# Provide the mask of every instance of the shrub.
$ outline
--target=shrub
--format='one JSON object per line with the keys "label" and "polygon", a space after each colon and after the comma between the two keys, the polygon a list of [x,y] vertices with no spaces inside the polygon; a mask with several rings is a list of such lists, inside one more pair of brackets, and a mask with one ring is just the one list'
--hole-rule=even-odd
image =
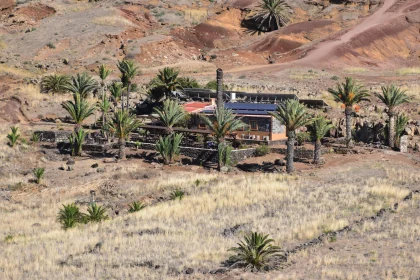
{"label": "shrub", "polygon": [[310,134],[309,132],[300,132],[296,134],[297,145],[300,146],[302,146],[304,143],[305,142],[311,139]]}
{"label": "shrub", "polygon": [[274,241],[273,239],[269,239],[268,235],[264,235],[260,233],[254,232],[244,237],[244,241],[239,242],[237,247],[233,247],[228,250],[237,253],[233,256],[231,256],[229,260],[234,263],[238,263],[241,265],[245,266],[246,269],[259,270],[265,266],[267,266],[270,268],[277,268],[276,264],[269,265],[273,258],[274,257],[280,257],[285,260],[285,256],[281,254],[281,248],[277,246],[271,245]]}
{"label": "shrub", "polygon": [[170,197],[173,200],[179,199],[180,200],[184,197],[185,193],[185,192],[179,189],[172,191]]}
{"label": "shrub", "polygon": [[170,164],[173,160],[174,156],[179,155],[180,150],[179,147],[181,142],[183,138],[182,134],[175,133],[171,135],[167,135],[166,137],[160,137],[158,142],[156,145],[156,149],[162,157],[165,165]]}
{"label": "shrub", "polygon": [[71,147],[71,155],[74,156],[81,156],[82,150],[82,144],[83,146],[84,139],[87,133],[81,128],[76,132],[72,132],[74,133],[71,135],[70,134],[69,140]]}
{"label": "shrub", "polygon": [[200,86],[196,79],[188,77],[180,77],[178,80],[179,84],[183,87],[181,88],[200,88]]}
{"label": "shrub", "polygon": [[105,208],[101,206],[97,206],[96,203],[92,203],[87,209],[88,213],[87,217],[87,221],[92,222],[100,222],[109,218],[106,214],[106,210]]}
{"label": "shrub", "polygon": [[35,182],[38,184],[40,184],[42,179],[43,179],[45,170],[45,168],[35,168],[34,170],[33,168],[33,173],[36,179]]}
{"label": "shrub", "polygon": [[231,163],[231,155],[232,147],[224,144],[222,143],[221,142],[218,146],[218,157],[219,165],[220,167],[225,166],[229,166]]}
{"label": "shrub", "polygon": [[32,135],[30,140],[35,143],[40,141],[40,136],[39,134],[34,132]]}
{"label": "shrub", "polygon": [[137,212],[145,208],[147,206],[141,202],[133,202],[133,203],[129,205],[129,209],[128,212],[131,213]]}
{"label": "shrub", "polygon": [[57,218],[60,223],[61,223],[63,228],[65,229],[72,228],[78,223],[84,222],[85,221],[84,214],[81,213],[79,207],[74,204],[70,204],[66,205],[63,204],[63,208],[59,210],[59,213]]}
{"label": "shrub", "polygon": [[10,147],[14,147],[18,140],[20,136],[20,134],[18,134],[18,127],[13,126],[12,128],[11,126],[11,133],[8,134],[7,137],[9,141],[9,143],[8,143]]}
{"label": "shrub", "polygon": [[270,153],[270,149],[267,145],[263,144],[264,145],[260,145],[257,147],[255,152],[256,156],[262,156],[266,155]]}
{"label": "shrub", "polygon": [[336,80],[334,81],[341,79],[337,76],[335,75],[331,77],[331,80]]}
{"label": "shrub", "polygon": [[47,44],[47,47],[51,49],[55,49],[57,47],[52,43],[51,42]]}

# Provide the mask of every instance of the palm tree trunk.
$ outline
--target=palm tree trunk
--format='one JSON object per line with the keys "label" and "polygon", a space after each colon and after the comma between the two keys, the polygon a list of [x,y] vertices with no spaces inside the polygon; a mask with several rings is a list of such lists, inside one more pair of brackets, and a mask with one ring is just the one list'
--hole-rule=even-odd
{"label": "palm tree trunk", "polygon": [[291,173],[294,172],[294,150],[295,138],[296,136],[295,131],[290,131],[288,132],[287,149],[287,158],[286,169],[287,173]]}
{"label": "palm tree trunk", "polygon": [[316,140],[314,147],[314,164],[320,164],[321,162],[321,142],[320,140]]}
{"label": "palm tree trunk", "polygon": [[121,98],[121,108],[123,112],[124,110],[124,95],[122,91]]}
{"label": "palm tree trunk", "polygon": [[119,150],[119,158],[120,160],[124,160],[126,159],[126,155],[125,150],[126,142],[124,138],[119,138],[118,142]]}
{"label": "palm tree trunk", "polygon": [[131,82],[129,82],[127,88],[127,113],[129,110],[129,97],[131,89]]}
{"label": "palm tree trunk", "polygon": [[348,149],[351,145],[352,147],[352,133],[351,129],[352,117],[352,107],[350,106],[346,106],[345,110],[346,124],[346,145]]}
{"label": "palm tree trunk", "polygon": [[388,143],[389,141],[389,146],[391,149],[395,148],[395,115],[393,112],[389,112],[389,136]]}

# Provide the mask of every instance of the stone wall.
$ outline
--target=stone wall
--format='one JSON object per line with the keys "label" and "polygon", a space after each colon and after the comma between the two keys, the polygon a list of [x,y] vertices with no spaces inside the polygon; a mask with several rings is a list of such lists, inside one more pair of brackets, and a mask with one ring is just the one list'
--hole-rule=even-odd
{"label": "stone wall", "polygon": [[69,142],[68,138],[72,133],[72,131],[64,131],[58,130],[60,131],[35,131],[34,133],[39,135],[40,137],[39,141],[40,140],[42,142],[49,142],[56,143],[65,142],[65,143]]}

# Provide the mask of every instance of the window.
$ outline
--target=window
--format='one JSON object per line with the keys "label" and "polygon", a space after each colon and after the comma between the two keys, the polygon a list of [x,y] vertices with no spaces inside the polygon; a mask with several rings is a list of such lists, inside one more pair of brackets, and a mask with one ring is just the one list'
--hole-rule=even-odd
{"label": "window", "polygon": [[202,129],[206,129],[206,125],[203,123],[199,123],[198,128]]}
{"label": "window", "polygon": [[253,131],[257,131],[258,129],[258,125],[257,121],[250,121],[250,129]]}

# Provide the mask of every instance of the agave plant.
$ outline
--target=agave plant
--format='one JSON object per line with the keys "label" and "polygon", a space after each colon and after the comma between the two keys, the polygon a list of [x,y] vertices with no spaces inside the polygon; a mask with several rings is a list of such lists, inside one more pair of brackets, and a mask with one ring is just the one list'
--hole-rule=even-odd
{"label": "agave plant", "polygon": [[170,198],[173,200],[179,199],[180,200],[184,197],[185,193],[183,190],[177,189],[173,191],[172,191],[170,195]]}
{"label": "agave plant", "polygon": [[33,168],[33,173],[35,177],[35,180],[36,184],[40,184],[42,179],[43,179],[45,170],[45,168],[35,168],[34,170]]}
{"label": "agave plant", "polygon": [[183,138],[183,135],[179,133],[173,133],[175,134],[168,135],[164,137],[160,136],[160,137],[157,144],[156,145],[156,149],[162,157],[165,165],[167,165],[173,162],[174,156],[179,155],[180,149],[180,145]]}
{"label": "agave plant", "polygon": [[[234,263],[238,263],[241,265],[245,266],[246,269],[250,269],[259,271],[265,266],[269,266],[274,257],[279,257],[285,260],[285,256],[281,252],[281,248],[277,246],[271,244],[275,241],[269,238],[268,236],[260,233],[254,232],[244,237],[244,240],[237,244],[239,247],[233,247],[228,250],[234,252],[236,255],[231,256],[229,260]],[[272,268],[276,268],[276,265],[271,265]]]}
{"label": "agave plant", "polygon": [[100,222],[109,218],[106,214],[106,210],[104,207],[96,205],[96,203],[93,203],[88,207],[87,212],[88,210],[87,220],[90,222]]}
{"label": "agave plant", "polygon": [[253,16],[253,20],[259,22],[258,29],[265,31],[271,31],[276,30],[283,26],[287,25],[290,21],[292,12],[292,8],[283,0],[261,0],[261,3],[257,7],[257,13]]}
{"label": "agave plant", "polygon": [[67,91],[70,84],[70,78],[66,75],[53,74],[53,75],[44,76],[41,81],[41,92],[46,93],[52,93],[53,95],[57,93],[63,93]]}
{"label": "agave plant", "polygon": [[81,223],[84,222],[84,214],[81,213],[79,207],[74,204],[70,204],[66,205],[63,204],[63,208],[59,210],[58,217],[57,215],[57,220],[61,223],[63,228],[66,229],[74,227],[77,223]]}
{"label": "agave plant", "polygon": [[18,132],[18,127],[14,126],[12,127],[11,128],[11,133],[9,133],[6,137],[8,138],[9,142],[9,146],[13,148],[16,144],[18,139],[19,139],[20,135]]}
{"label": "agave plant", "polygon": [[133,203],[129,205],[129,209],[128,212],[131,213],[137,212],[145,208],[147,206],[144,203],[140,202],[138,202],[134,201]]}

